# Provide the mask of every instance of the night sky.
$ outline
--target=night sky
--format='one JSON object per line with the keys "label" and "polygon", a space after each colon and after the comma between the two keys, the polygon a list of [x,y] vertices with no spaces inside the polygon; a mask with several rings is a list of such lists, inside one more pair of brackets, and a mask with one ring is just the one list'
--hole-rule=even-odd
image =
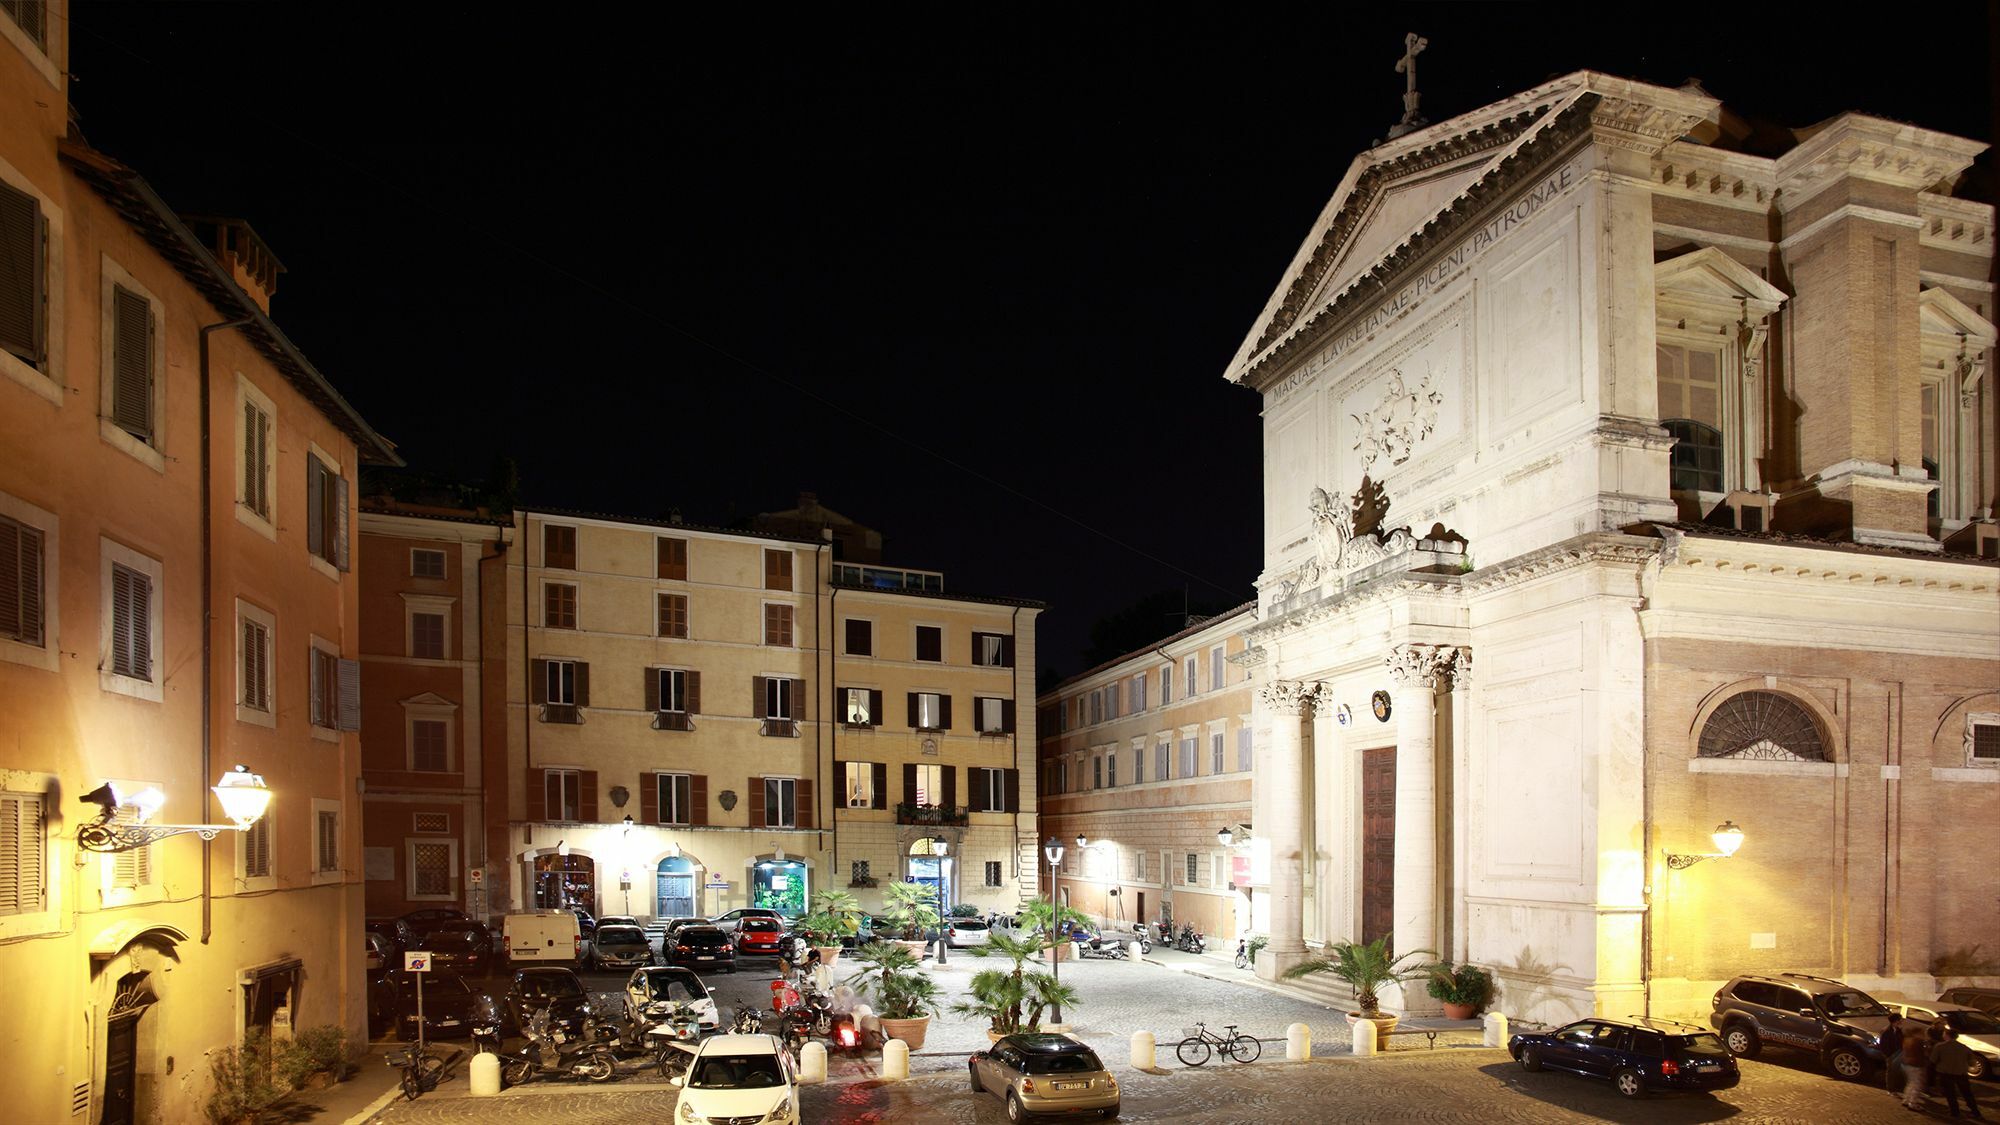
{"label": "night sky", "polygon": [[[767,7],[734,24],[689,5],[76,4],[70,91],[90,143],[138,168],[178,209],[246,216],[288,267],[272,312],[298,344],[417,468],[478,480],[502,454],[518,459],[526,502],[721,524],[792,505],[799,490],[887,535],[890,562],[946,571],[947,590],[1044,599],[1043,671],[1079,672],[1090,623],[1152,592],[1185,590],[1195,604],[1247,601],[1261,556],[1258,400],[1221,379],[1223,368],[1351,159],[1400,117],[1402,33],[1428,35],[1418,80],[1434,122],[1585,66],[1671,86],[1694,76],[1740,114],[1801,126],[1853,108],[1979,139],[1992,136],[1991,8],[1971,5],[1844,19],[1831,8],[1747,5],[1672,13],[1636,6],[1329,6],[1302,25],[1278,9],[841,7],[838,19]],[[1992,199],[1989,154],[1967,194]]]}

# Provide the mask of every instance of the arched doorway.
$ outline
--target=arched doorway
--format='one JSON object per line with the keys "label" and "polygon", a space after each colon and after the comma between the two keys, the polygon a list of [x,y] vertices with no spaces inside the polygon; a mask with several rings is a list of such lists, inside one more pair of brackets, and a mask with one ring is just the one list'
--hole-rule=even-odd
{"label": "arched doorway", "polygon": [[564,909],[580,906],[593,913],[597,912],[594,862],[589,856],[551,852],[535,856],[533,862],[534,881],[533,904],[536,909]]}
{"label": "arched doorway", "polygon": [[699,913],[697,907],[698,893],[695,864],[684,856],[668,856],[659,861],[656,876],[656,916],[663,919],[693,916]]}
{"label": "arched doorway", "polygon": [[137,970],[120,975],[112,1002],[106,1012],[105,1070],[100,1125],[130,1125],[138,1119],[138,1084],[142,1067],[139,1025],[147,1010],[158,1001],[149,980],[150,971]]}

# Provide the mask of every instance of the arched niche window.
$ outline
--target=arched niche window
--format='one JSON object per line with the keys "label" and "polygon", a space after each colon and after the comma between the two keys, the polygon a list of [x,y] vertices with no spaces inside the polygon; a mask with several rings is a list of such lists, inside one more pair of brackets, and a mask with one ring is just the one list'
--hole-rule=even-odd
{"label": "arched niche window", "polygon": [[1671,488],[1675,491],[1696,491],[1719,492],[1724,490],[1724,455],[1723,434],[1721,428],[1697,420],[1684,418],[1665,418],[1661,424],[1675,440],[1670,454]]}
{"label": "arched niche window", "polygon": [[1699,757],[1743,760],[1820,762],[1828,760],[1825,738],[1816,719],[1803,705],[1784,695],[1768,691],[1748,691],[1729,698],[1711,714],[1702,728],[1698,748]]}

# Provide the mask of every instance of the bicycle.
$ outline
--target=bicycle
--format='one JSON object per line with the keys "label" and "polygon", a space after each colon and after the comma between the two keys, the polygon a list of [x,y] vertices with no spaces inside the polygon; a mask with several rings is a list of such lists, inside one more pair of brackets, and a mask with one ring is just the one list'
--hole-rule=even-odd
{"label": "bicycle", "polygon": [[385,1060],[387,1065],[402,1068],[401,1089],[406,1099],[414,1101],[423,1093],[433,1090],[448,1076],[451,1068],[464,1053],[456,1050],[448,1056],[433,1054],[428,1048],[420,1049],[414,1045],[404,1050],[390,1054]]}
{"label": "bicycle", "polygon": [[1240,1063],[1254,1062],[1261,1055],[1261,1043],[1257,1039],[1246,1034],[1237,1033],[1237,1024],[1223,1025],[1231,1035],[1221,1036],[1207,1030],[1205,1023],[1198,1022],[1193,1029],[1183,1029],[1186,1036],[1176,1048],[1177,1057],[1185,1066],[1196,1067],[1206,1065],[1212,1052]]}

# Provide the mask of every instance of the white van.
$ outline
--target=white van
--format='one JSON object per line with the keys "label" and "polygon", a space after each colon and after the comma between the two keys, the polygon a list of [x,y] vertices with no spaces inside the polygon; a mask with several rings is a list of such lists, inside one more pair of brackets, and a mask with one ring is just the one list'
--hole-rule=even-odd
{"label": "white van", "polygon": [[503,918],[503,952],[511,964],[561,964],[575,967],[582,964],[586,951],[577,916],[570,911],[542,911],[538,912],[506,914]]}

